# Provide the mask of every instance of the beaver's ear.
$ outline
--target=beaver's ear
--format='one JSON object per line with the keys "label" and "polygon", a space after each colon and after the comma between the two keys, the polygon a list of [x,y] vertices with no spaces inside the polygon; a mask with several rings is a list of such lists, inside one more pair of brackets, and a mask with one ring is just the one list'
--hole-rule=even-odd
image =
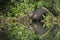
{"label": "beaver's ear", "polygon": [[30,18],[33,17],[34,13],[33,15],[33,12],[27,12],[27,16]]}

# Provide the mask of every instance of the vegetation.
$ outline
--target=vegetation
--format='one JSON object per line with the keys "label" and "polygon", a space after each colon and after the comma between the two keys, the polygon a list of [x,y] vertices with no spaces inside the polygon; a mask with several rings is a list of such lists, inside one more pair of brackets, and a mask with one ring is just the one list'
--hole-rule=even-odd
{"label": "vegetation", "polygon": [[[60,25],[59,24],[60,24],[60,0],[0,0],[0,40],[60,40]],[[44,16],[45,19],[46,21],[44,24],[43,27],[45,27],[48,30],[45,34],[42,34],[42,35],[37,35],[37,34],[35,34],[35,32],[33,30],[27,30],[26,28],[27,28],[27,25],[30,23],[27,21],[26,20],[28,20],[27,16],[26,19],[22,20],[25,21],[22,24],[21,23],[20,24],[18,23],[19,21],[17,21],[18,20],[26,16],[27,12],[31,11],[32,13],[37,7],[44,7],[49,10],[53,16],[50,15],[47,13],[47,16]],[[52,26],[53,25],[53,29],[51,31],[49,31]],[[16,20],[14,21],[14,20]],[[53,17],[54,16],[54,17]],[[13,22],[14,21],[14,22]],[[16,21],[16,22],[15,21]],[[23,24],[24,23],[24,24]],[[52,24],[53,23],[53,24]]]}

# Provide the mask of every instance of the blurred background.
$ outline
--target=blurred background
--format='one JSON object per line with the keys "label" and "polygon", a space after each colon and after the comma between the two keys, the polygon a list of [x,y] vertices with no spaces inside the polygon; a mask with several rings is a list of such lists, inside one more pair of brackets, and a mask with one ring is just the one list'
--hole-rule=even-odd
{"label": "blurred background", "polygon": [[[60,40],[60,0],[0,0],[0,40]],[[45,34],[41,35],[38,35],[33,32],[35,31],[29,30],[29,32],[26,28],[26,24],[30,24],[26,21],[24,20],[29,20],[27,19],[22,20],[24,21],[26,22],[22,22],[25,24],[17,24],[17,22],[12,22],[12,20],[15,21],[13,20],[18,20],[19,18],[23,18],[27,13],[29,11],[33,11],[38,7],[44,7],[48,9],[52,14],[52,15],[56,16],[54,17],[53,17],[49,15],[45,16],[45,20],[47,20],[47,22],[45,22],[44,26],[46,29],[50,29],[52,24],[49,23],[52,22],[57,23],[56,25],[55,23],[53,30],[52,31],[48,31],[46,35]],[[57,18],[56,21],[54,21],[55,18],[56,17]],[[54,19],[50,19],[51,18],[52,18]],[[53,21],[52,21],[50,20],[54,20]],[[49,33],[48,34],[48,32],[49,32]]]}

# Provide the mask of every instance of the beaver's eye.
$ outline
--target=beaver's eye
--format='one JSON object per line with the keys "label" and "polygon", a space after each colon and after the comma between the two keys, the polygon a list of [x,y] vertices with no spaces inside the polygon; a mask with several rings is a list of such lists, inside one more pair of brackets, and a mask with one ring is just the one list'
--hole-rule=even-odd
{"label": "beaver's eye", "polygon": [[36,20],[32,20],[33,23],[36,23],[38,21]]}

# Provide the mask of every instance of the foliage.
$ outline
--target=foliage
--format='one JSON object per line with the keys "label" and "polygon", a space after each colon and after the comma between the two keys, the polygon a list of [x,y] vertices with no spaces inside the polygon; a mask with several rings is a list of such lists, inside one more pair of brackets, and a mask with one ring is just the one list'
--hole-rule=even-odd
{"label": "foliage", "polygon": [[[38,7],[46,7],[53,15],[59,19],[60,19],[60,0],[1,0],[0,3],[0,18],[4,17],[5,18],[9,18],[6,20],[10,20],[10,18],[16,17],[14,18],[18,17],[16,18],[21,18],[25,16],[28,11],[32,11],[32,12]],[[60,40],[59,36],[60,38],[60,27],[59,23],[54,25],[54,29],[51,31],[49,31],[49,33],[45,35],[46,34],[40,35],[35,34],[35,32],[31,30],[27,30],[25,25],[21,24],[23,25],[17,25],[13,23],[7,22],[9,23],[3,24],[5,25],[0,25],[0,35],[1,39],[0,40]],[[51,28],[51,24],[50,23],[48,23],[52,21],[48,18],[52,18],[50,15],[46,16],[45,20],[46,18],[47,22],[43,25],[45,25],[47,29]],[[1,35],[5,35],[7,34],[6,38],[3,38],[6,36],[1,37]],[[53,17],[53,19],[54,19],[54,18]],[[1,21],[1,20],[0,19],[0,21]],[[50,20],[50,21],[49,22],[49,20]],[[5,34],[3,34],[3,33],[4,33]]]}

